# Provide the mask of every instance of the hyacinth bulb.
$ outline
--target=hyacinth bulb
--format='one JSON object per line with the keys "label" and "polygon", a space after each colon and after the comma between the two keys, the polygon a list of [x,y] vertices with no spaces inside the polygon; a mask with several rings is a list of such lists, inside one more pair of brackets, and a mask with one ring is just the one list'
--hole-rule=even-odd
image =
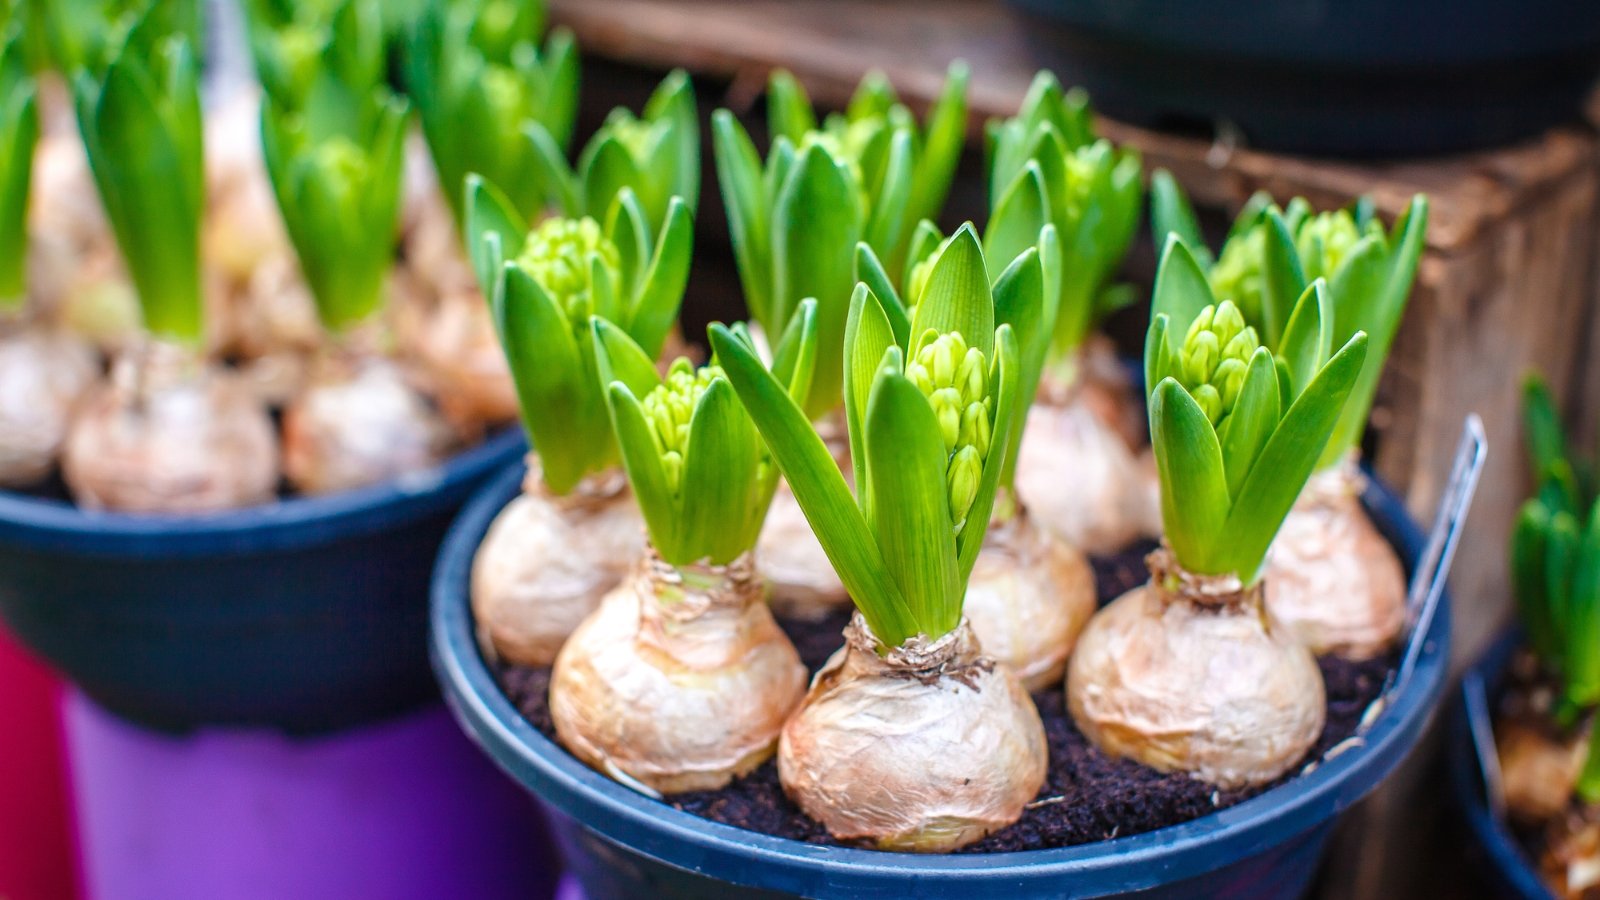
{"label": "hyacinth bulb", "polygon": [[479,548],[473,564],[471,592],[473,611],[482,640],[505,662],[529,666],[550,666],[571,633],[624,578],[646,547],[643,518],[621,472],[613,470],[588,477],[570,493],[561,497],[548,491],[540,476],[536,457],[529,456],[530,470],[522,493],[499,514]]}
{"label": "hyacinth bulb", "polygon": [[[787,482],[780,479],[767,513],[756,551],[771,589],[770,603],[777,612],[791,618],[814,621],[850,604],[849,594],[823,549]],[[816,424],[848,483],[852,480],[852,469],[848,457],[848,443],[839,419],[829,417]]]}
{"label": "hyacinth bulb", "polygon": [[1358,660],[1376,657],[1396,645],[1405,623],[1406,583],[1403,568],[1391,545],[1378,532],[1359,501],[1363,480],[1352,459],[1313,475],[1274,540],[1264,571],[1267,610],[1277,623],[1319,655],[1332,655]]}
{"label": "hyacinth bulb", "polygon": [[75,337],[49,328],[26,328],[11,334],[0,334],[0,400],[0,486],[21,487],[41,482],[53,470],[75,408],[99,375],[99,363],[91,347]]}
{"label": "hyacinth bulb", "polygon": [[1047,742],[1037,710],[1014,672],[985,655],[967,622],[935,641],[916,637],[884,653],[859,613],[846,630],[846,644],[816,676],[800,707],[784,727],[778,753],[779,774],[787,795],[839,840],[862,842],[886,851],[943,852],[968,844],[1016,821],[1043,784],[1047,766]]}
{"label": "hyacinth bulb", "polygon": [[109,381],[89,393],[70,429],[62,453],[63,476],[79,506],[134,512],[193,513],[232,509],[265,502],[274,498],[279,480],[278,446],[271,419],[259,399],[228,374],[203,365],[190,350],[167,344],[151,343],[116,360]]}
{"label": "hyacinth bulb", "polygon": [[557,657],[550,686],[550,711],[561,742],[578,758],[610,776],[662,793],[718,789],[771,757],[781,728],[805,692],[806,671],[789,639],[778,627],[766,603],[764,584],[748,553],[726,566],[703,564],[671,566],[652,554],[579,626]]}
{"label": "hyacinth bulb", "polygon": [[963,609],[986,654],[1015,672],[1030,693],[1061,682],[1073,644],[1097,606],[1093,573],[1084,555],[1048,530],[1038,526],[1024,506],[1005,521],[992,522],[969,579]]}
{"label": "hyacinth bulb", "polygon": [[1579,777],[1589,753],[1589,728],[1576,728],[1569,734],[1560,733],[1549,724],[1522,717],[1506,716],[1496,723],[1495,735],[1507,811],[1513,819],[1525,825],[1541,824],[1561,814],[1571,803]]}
{"label": "hyacinth bulb", "polygon": [[1260,585],[1246,586],[1235,576],[1200,576],[1181,570],[1166,549],[1150,555],[1151,580],[1098,611],[1081,634],[1070,661],[1066,688],[1070,711],[1081,732],[1109,756],[1130,758],[1164,772],[1186,772],[1227,790],[1269,783],[1301,762],[1321,732],[1327,712],[1324,685],[1314,657],[1286,631],[1273,626],[1263,612]]}
{"label": "hyacinth bulb", "polygon": [[452,448],[455,437],[433,405],[413,387],[406,374],[393,360],[360,352],[331,351],[318,359],[303,391],[283,412],[284,470],[290,482],[300,493],[317,494],[361,487],[428,469],[442,462]]}

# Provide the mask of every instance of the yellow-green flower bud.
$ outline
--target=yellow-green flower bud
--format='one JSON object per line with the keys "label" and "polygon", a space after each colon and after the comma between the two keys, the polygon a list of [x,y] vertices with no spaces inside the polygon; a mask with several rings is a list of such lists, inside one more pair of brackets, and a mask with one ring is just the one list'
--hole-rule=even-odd
{"label": "yellow-green flower bud", "polygon": [[1227,341],[1222,351],[1223,360],[1247,361],[1254,352],[1260,345],[1258,335],[1253,327],[1247,327]]}
{"label": "yellow-green flower bud", "polygon": [[976,498],[982,477],[983,463],[977,448],[969,445],[961,448],[952,458],[947,471],[947,483],[951,517],[958,535],[965,524],[967,514]]}
{"label": "yellow-green flower bud", "polygon": [[721,374],[720,368],[709,366],[696,371],[686,359],[680,359],[673,364],[664,382],[647,394],[641,402],[653,438],[662,458],[663,468],[672,487],[678,488],[694,410],[701,396],[713,380]]}
{"label": "yellow-green flower bud", "polygon": [[1206,383],[1191,390],[1191,394],[1213,425],[1219,422],[1223,414],[1223,403],[1220,393],[1213,385]]}
{"label": "yellow-green flower bud", "polygon": [[680,485],[682,477],[683,465],[683,457],[679,451],[673,450],[662,454],[662,466],[666,481],[675,492]]}
{"label": "yellow-green flower bud", "polygon": [[968,348],[955,375],[954,385],[961,394],[963,400],[968,404],[981,402],[987,394],[987,361],[981,351],[976,348]]}
{"label": "yellow-green flower bud", "polygon": [[1231,412],[1241,389],[1248,370],[1247,363],[1237,358],[1230,357],[1223,360],[1218,366],[1212,380],[1220,395],[1223,410]]}
{"label": "yellow-green flower bud", "polygon": [[987,458],[991,437],[991,427],[988,411],[982,401],[969,403],[962,414],[960,433],[958,440],[958,446],[975,448],[980,457]]}
{"label": "yellow-green flower bud", "polygon": [[953,387],[939,388],[929,397],[938,421],[946,452],[950,453],[955,450],[960,434],[962,407],[959,394]]}
{"label": "yellow-green flower bud", "polygon": [[908,379],[925,395],[931,395],[935,389],[931,378],[926,368],[918,362],[914,361],[907,366],[906,373]]}
{"label": "yellow-green flower bud", "polygon": [[1232,340],[1243,332],[1247,326],[1243,316],[1235,303],[1225,300],[1217,306],[1210,330],[1216,334],[1219,343],[1225,347],[1229,345]]}
{"label": "yellow-green flower bud", "polygon": [[575,324],[587,329],[591,283],[590,256],[596,253],[611,272],[620,270],[620,255],[615,245],[603,232],[599,224],[591,217],[579,219],[548,218],[530,233],[515,262],[565,311]]}
{"label": "yellow-green flower bud", "polygon": [[1216,333],[1209,331],[1201,331],[1186,341],[1182,350],[1182,358],[1185,376],[1191,384],[1202,384],[1210,381],[1221,356],[1221,351]]}
{"label": "yellow-green flower bud", "polygon": [[914,263],[909,274],[906,295],[906,300],[908,308],[908,315],[913,314],[926,286],[929,275],[932,269],[932,256]]}
{"label": "yellow-green flower bud", "polygon": [[1349,210],[1325,212],[1312,217],[1301,226],[1296,238],[1296,249],[1309,280],[1318,277],[1331,277],[1360,239],[1361,235]]}
{"label": "yellow-green flower bud", "polygon": [[1224,247],[1220,257],[1207,278],[1215,296],[1224,300],[1233,300],[1247,317],[1259,316],[1263,300],[1263,277],[1262,270],[1265,251],[1265,232],[1260,226],[1250,229],[1241,236],[1229,241]]}
{"label": "yellow-green flower bud", "polygon": [[1205,307],[1191,326],[1179,354],[1181,365],[1181,380],[1202,407],[1214,425],[1230,412],[1242,386],[1250,358],[1261,345],[1255,328],[1247,325],[1237,305],[1226,299],[1215,306]]}

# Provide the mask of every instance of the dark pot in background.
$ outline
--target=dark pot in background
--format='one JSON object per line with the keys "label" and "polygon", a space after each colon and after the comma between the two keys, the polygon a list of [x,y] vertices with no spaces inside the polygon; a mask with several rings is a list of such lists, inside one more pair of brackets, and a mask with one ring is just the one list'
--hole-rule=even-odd
{"label": "dark pot in background", "polygon": [[1519,633],[1510,633],[1501,637],[1463,677],[1463,685],[1452,704],[1448,735],[1447,759],[1453,798],[1463,818],[1471,844],[1468,855],[1478,867],[1474,874],[1487,879],[1488,893],[1498,896],[1528,900],[1552,900],[1553,896],[1540,877],[1534,862],[1526,854],[1505,820],[1494,813],[1486,801],[1484,779],[1473,735],[1473,713],[1468,693],[1480,685],[1492,708],[1493,699],[1498,696],[1506,668],[1521,642]]}
{"label": "dark pot in background", "polygon": [[1211,137],[1218,119],[1232,121],[1253,147],[1327,156],[1364,157],[1434,155],[1500,145],[1528,137],[1558,123],[1577,120],[1600,71],[1600,7],[1587,0],[1534,0],[1514,4],[1488,0],[1183,0],[1009,0],[1029,18],[1027,32],[1041,63],[1055,69],[1065,83],[1086,86],[1098,108],[1112,117],[1147,127],[1194,130]]}
{"label": "dark pot in background", "polygon": [[[911,855],[812,845],[733,828],[674,810],[596,773],[535,730],[503,694],[479,652],[467,597],[471,562],[490,522],[520,489],[522,473],[515,468],[497,478],[467,507],[447,538],[433,579],[431,649],[445,695],[465,729],[506,771],[542,800],[568,866],[592,900],[620,897],[688,898],[809,896],[866,898],[1081,897],[1132,894],[1147,897],[1279,898],[1300,895],[1312,879],[1336,817],[1382,781],[1415,743],[1443,688],[1448,657],[1449,608],[1444,600],[1426,636],[1422,657],[1412,679],[1366,732],[1364,742],[1287,785],[1215,814],[1147,834],[1069,848],[1004,854]],[[1424,537],[1393,495],[1375,483],[1365,498],[1380,528],[1411,565],[1422,552]]]}
{"label": "dark pot in background", "polygon": [[295,733],[326,731],[385,718],[417,707],[437,696],[426,658],[427,578],[440,540],[461,505],[484,480],[526,451],[520,429],[509,429],[432,470],[382,485],[320,497],[297,498],[223,514],[174,518],[82,511],[65,502],[0,491],[0,615],[18,638],[102,707],[148,728],[181,731],[203,725],[264,727]]}

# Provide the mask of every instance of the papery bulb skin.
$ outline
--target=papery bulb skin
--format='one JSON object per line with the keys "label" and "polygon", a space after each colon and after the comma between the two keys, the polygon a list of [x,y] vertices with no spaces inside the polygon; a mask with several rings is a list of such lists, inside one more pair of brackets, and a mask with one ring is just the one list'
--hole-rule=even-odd
{"label": "papery bulb skin", "polygon": [[806,669],[765,602],[765,586],[748,553],[726,566],[703,564],[673,567],[651,554],[577,629],[558,655],[550,684],[550,710],[560,740],[574,755],[601,772],[663,794],[721,788],[771,757],[783,724],[805,692]]}
{"label": "papery bulb skin", "polygon": [[964,846],[1016,821],[1044,784],[1048,746],[1039,714],[1015,673],[983,654],[977,638],[966,621],[936,641],[914,638],[880,656],[877,641],[858,613],[846,630],[846,644],[816,676],[802,704],[784,727],[778,755],[779,775],[787,795],[838,839],[895,851],[944,852]]}
{"label": "papery bulb skin", "polygon": [[316,494],[352,489],[425,470],[441,463],[453,447],[455,437],[439,413],[409,381],[405,372],[392,360],[373,354],[332,350],[317,360],[304,390],[283,412],[284,469],[291,484],[301,493]]}
{"label": "papery bulb skin", "polygon": [[99,361],[89,345],[67,333],[43,327],[26,327],[10,334],[0,331],[0,421],[0,486],[23,487],[41,482],[53,470],[75,408],[99,375]]}
{"label": "papery bulb skin", "polygon": [[1031,512],[1039,524],[1085,553],[1112,554],[1148,533],[1150,500],[1137,459],[1121,436],[1086,404],[1074,398],[1063,405],[1036,402],[1028,412],[1016,470],[1017,494],[1027,497]]}
{"label": "papery bulb skin", "polygon": [[[464,288],[432,298],[413,297],[393,310],[397,336],[402,353],[417,363],[427,374],[444,415],[463,433],[472,434],[516,419],[519,409],[514,384],[487,305],[475,288]],[[426,290],[422,283],[413,279],[410,290]]]}
{"label": "papery bulb skin", "polygon": [[1319,655],[1334,655],[1353,660],[1370,659],[1390,650],[1398,641],[1405,622],[1406,586],[1404,571],[1393,549],[1373,525],[1359,501],[1363,480],[1352,459],[1313,475],[1275,538],[1263,571],[1267,610],[1277,623]]}
{"label": "papery bulb skin", "polygon": [[1066,686],[1069,709],[1082,734],[1109,756],[1129,758],[1164,772],[1186,772],[1226,790],[1269,783],[1301,762],[1320,734],[1326,717],[1326,691],[1314,657],[1288,633],[1272,626],[1262,608],[1260,585],[1247,588],[1234,576],[1200,576],[1182,571],[1165,548],[1150,554],[1151,582],[1127,593],[1099,611],[1084,630],[1070,660]]}
{"label": "papery bulb skin", "polygon": [[[815,622],[848,605],[850,600],[849,594],[823,549],[786,480],[780,478],[764,523],[756,551],[771,590],[770,602],[774,610],[788,618]],[[830,416],[816,423],[818,431],[849,484],[853,482],[853,468],[849,459],[848,440],[840,416]]]}
{"label": "papery bulb skin", "polygon": [[1016,513],[1004,521],[992,522],[971,573],[963,609],[986,654],[1014,671],[1030,693],[1058,684],[1066,671],[1067,660],[1079,634],[1096,609],[1096,589],[1092,571],[1085,556],[1048,530],[1038,527],[1025,507],[1019,506]]}
{"label": "papery bulb skin", "polygon": [[1507,716],[1496,722],[1495,736],[1502,778],[1502,787],[1508,814],[1523,825],[1537,825],[1561,814],[1570,805],[1576,785],[1589,751],[1589,727],[1578,728],[1568,735],[1558,734],[1548,722],[1537,722],[1521,717]]}
{"label": "papery bulb skin", "polygon": [[481,641],[506,663],[530,666],[550,666],[570,635],[623,580],[646,549],[644,520],[620,470],[612,470],[587,477],[568,496],[555,496],[544,486],[535,457],[531,456],[523,493],[502,509],[476,553],[472,568],[471,601]]}
{"label": "papery bulb skin", "polygon": [[62,453],[63,476],[79,506],[133,512],[186,514],[232,509],[267,502],[275,497],[279,479],[278,443],[271,419],[257,398],[228,374],[203,365],[190,350],[162,343],[151,343],[116,360],[109,381],[88,393],[70,428]]}

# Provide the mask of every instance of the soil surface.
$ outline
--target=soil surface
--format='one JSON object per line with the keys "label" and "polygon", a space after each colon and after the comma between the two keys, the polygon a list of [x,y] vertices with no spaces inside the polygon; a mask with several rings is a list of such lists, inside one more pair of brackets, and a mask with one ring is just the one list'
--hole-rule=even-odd
{"label": "soil surface", "polygon": [[[1050,757],[1049,773],[1038,798],[1016,823],[958,852],[1007,852],[1068,846],[1144,832],[1187,821],[1239,802],[1294,777],[1300,770],[1265,788],[1227,792],[1184,775],[1164,774],[1136,762],[1110,759],[1091,745],[1075,727],[1060,688],[1033,695],[1046,730]],[[808,818],[782,791],[775,763],[770,761],[722,790],[679,794],[667,799],[678,809],[730,825],[811,843],[837,844],[818,823]],[[1391,657],[1358,663],[1332,658],[1319,661],[1328,694],[1328,717],[1322,734],[1307,761],[1320,760],[1329,750],[1352,736],[1370,703],[1377,697],[1398,660]],[[556,739],[548,708],[549,670],[506,666],[499,671],[502,687],[531,724],[552,740]],[[1155,545],[1143,542],[1115,555],[1092,559],[1100,603],[1107,603],[1146,580],[1143,558]],[[818,622],[780,621],[808,667],[815,672],[842,643],[841,631],[848,618],[848,610]]]}

